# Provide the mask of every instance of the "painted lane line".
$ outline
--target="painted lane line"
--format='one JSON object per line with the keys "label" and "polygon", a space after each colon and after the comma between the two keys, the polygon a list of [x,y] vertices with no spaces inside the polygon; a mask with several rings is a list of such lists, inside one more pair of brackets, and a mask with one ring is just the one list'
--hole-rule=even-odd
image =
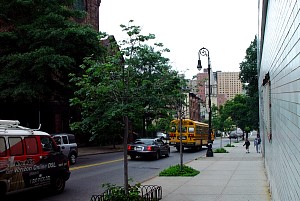
{"label": "painted lane line", "polygon": [[75,167],[70,168],[70,170],[75,170],[91,167],[98,166],[102,165],[116,162],[122,161],[125,159],[121,158],[123,159],[119,159],[103,162],[98,163],[87,165],[86,165]]}

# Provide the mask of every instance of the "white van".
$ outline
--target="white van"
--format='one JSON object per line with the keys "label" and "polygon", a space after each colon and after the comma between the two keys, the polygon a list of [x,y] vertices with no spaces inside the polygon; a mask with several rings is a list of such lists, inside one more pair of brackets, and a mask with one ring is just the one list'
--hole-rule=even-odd
{"label": "white van", "polygon": [[37,129],[32,129],[20,126],[20,122],[16,120],[0,120],[0,197],[11,192],[15,192],[27,189],[47,186],[56,193],[60,193],[64,191],[66,181],[69,179],[70,175],[68,158],[63,154],[53,139],[48,133],[40,131]]}

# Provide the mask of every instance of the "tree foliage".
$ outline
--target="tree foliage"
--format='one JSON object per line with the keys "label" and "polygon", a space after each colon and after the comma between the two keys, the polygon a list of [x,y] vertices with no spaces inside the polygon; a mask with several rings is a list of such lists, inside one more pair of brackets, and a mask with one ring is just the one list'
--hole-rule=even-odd
{"label": "tree foliage", "polygon": [[[118,43],[112,39],[105,58],[102,62],[91,58],[86,59],[85,63],[81,67],[85,73],[81,76],[72,75],[71,81],[79,87],[71,101],[72,106],[79,106],[82,110],[82,119],[72,125],[74,129],[82,129],[83,132],[90,133],[91,140],[109,138],[106,142],[122,135],[123,123],[122,116],[128,116],[131,123],[131,129],[137,131],[141,134],[145,127],[150,128],[154,120],[169,117],[172,113],[172,107],[178,103],[180,98],[180,88],[182,81],[176,71],[171,70],[168,59],[163,56],[163,52],[170,50],[163,48],[163,44],[155,43],[151,45],[151,40],[155,39],[155,34],[143,35],[139,26],[132,25],[133,21],[130,21],[128,26],[121,25],[122,30],[127,33],[128,39],[123,40]],[[164,125],[159,124],[161,128]]]}
{"label": "tree foliage", "polygon": [[0,99],[1,102],[17,102],[21,103],[36,102],[45,102],[54,99],[57,101],[68,101],[68,97],[71,93],[68,75],[70,73],[79,73],[79,66],[82,62],[84,57],[92,55],[100,55],[98,33],[89,26],[78,24],[75,20],[85,16],[84,12],[73,10],[73,0],[50,1],[46,0],[29,0],[25,1],[11,0],[2,0],[0,3],[1,10],[0,17],[1,30],[0,35],[0,88],[1,92]]}
{"label": "tree foliage", "polygon": [[240,64],[240,71],[241,69],[240,78],[244,86],[244,90],[246,90],[246,94],[244,95],[239,94],[234,97],[234,99],[228,101],[221,107],[217,111],[213,120],[214,127],[220,130],[227,132],[231,130],[233,124],[240,128],[246,133],[253,129],[257,130],[258,128],[259,116],[258,105],[258,84],[257,61],[257,41],[256,36],[246,51],[246,55],[244,59]]}
{"label": "tree foliage", "polygon": [[257,58],[257,38],[255,35],[255,37],[246,51],[246,55],[244,60],[240,65],[240,71],[241,69],[240,78],[241,80],[245,85],[246,94],[248,95],[246,105],[249,110],[249,112],[248,110],[250,128],[257,130],[258,129],[259,117],[259,106],[258,83],[258,79]]}
{"label": "tree foliage", "polygon": [[244,83],[244,88],[249,96],[252,97],[256,96],[256,95],[258,91],[258,79],[257,60],[257,39],[256,35],[254,39],[249,46],[246,51],[246,55],[244,59],[240,64],[240,72],[241,70],[240,76],[241,82]]}

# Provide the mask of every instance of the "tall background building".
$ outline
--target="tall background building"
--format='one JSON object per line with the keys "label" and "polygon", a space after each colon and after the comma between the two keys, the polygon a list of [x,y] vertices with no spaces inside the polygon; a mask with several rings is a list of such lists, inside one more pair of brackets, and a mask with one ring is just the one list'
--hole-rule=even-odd
{"label": "tall background building", "polygon": [[[210,79],[211,87],[211,106],[215,105],[218,107],[224,104],[227,100],[231,100],[238,94],[243,94],[244,92],[242,88],[242,83],[239,78],[240,72],[224,72],[219,71],[210,73],[211,77]],[[209,90],[208,83],[208,70],[206,67],[202,72],[197,74],[196,80],[190,80],[189,83],[190,92],[196,94],[200,98],[199,103],[200,101],[200,121],[207,120],[208,118],[208,88]]]}
{"label": "tall background building", "polygon": [[221,99],[218,104],[222,105],[223,104],[228,100],[230,100],[234,98],[236,94],[242,94],[243,92],[241,79],[240,81],[239,76],[240,72],[225,72],[217,71],[216,73],[217,87],[218,95],[220,95],[219,98]]}

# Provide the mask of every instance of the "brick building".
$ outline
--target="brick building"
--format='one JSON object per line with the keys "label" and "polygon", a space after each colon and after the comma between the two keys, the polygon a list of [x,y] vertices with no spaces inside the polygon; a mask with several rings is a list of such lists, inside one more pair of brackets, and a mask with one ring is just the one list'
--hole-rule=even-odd
{"label": "brick building", "polygon": [[[88,24],[92,26],[96,31],[99,31],[99,8],[101,1],[102,0],[75,0],[74,5],[75,9],[81,10],[86,12],[87,13],[86,17],[82,20],[74,20],[79,23],[84,24]],[[72,121],[71,116],[67,115],[69,106],[67,105],[63,105],[60,103],[53,101],[55,102],[52,101],[51,105],[53,109],[54,117],[54,128],[51,129],[52,131],[57,133],[62,132],[66,132],[69,128],[69,123]]]}
{"label": "brick building", "polygon": [[[0,114],[2,118],[11,119],[15,119],[16,117],[21,121],[22,125],[32,127],[38,127],[38,123],[42,123],[42,129],[48,132],[67,132],[69,128],[70,121],[72,121],[71,116],[69,109],[68,100],[57,100],[56,94],[52,94],[50,99],[45,103],[31,103],[27,104],[19,103],[5,103],[4,107],[1,111]],[[88,12],[85,18],[80,20],[78,19],[73,19],[77,22],[83,24],[89,24],[97,31],[99,31],[99,7],[102,0],[76,0],[73,5],[75,9],[77,9]],[[0,32],[6,32],[10,31],[14,29],[13,25],[8,21],[6,21],[0,18]],[[10,108],[14,108],[13,112]]]}
{"label": "brick building", "polygon": [[197,121],[200,121],[201,116],[200,115],[200,105],[201,101],[197,94],[193,93],[189,92],[191,93],[185,93],[186,96],[185,103],[183,106],[182,111],[183,118],[190,119]]}
{"label": "brick building", "polygon": [[90,24],[95,30],[99,31],[99,9],[101,2],[101,0],[76,0],[74,4],[74,7],[77,9],[87,12],[87,15],[85,19],[77,22],[86,24]]}

